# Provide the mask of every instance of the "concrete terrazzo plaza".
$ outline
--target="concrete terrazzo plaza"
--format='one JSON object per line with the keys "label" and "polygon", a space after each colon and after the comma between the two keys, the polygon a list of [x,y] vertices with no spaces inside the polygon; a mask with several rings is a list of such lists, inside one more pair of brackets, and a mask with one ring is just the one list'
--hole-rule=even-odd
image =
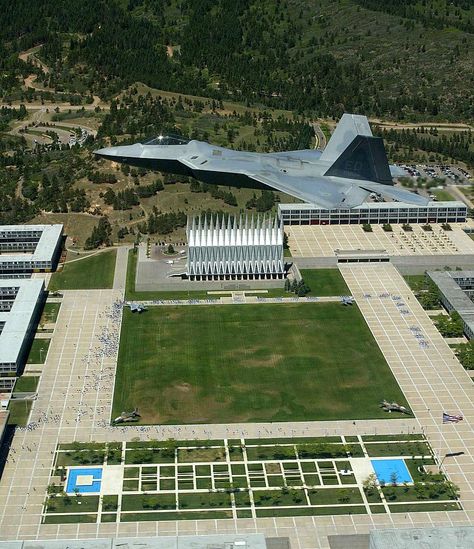
{"label": "concrete terrazzo plaza", "polygon": [[300,226],[296,225],[290,226],[286,229],[289,239],[289,246],[293,257],[334,257],[337,251],[379,251],[384,250],[389,256],[422,256],[468,254],[474,253],[474,241],[462,230],[461,225],[452,224],[452,231],[446,231],[438,224],[432,224],[432,231],[424,231],[420,225],[412,225],[412,231],[404,231],[401,225],[392,225],[392,232],[385,232],[381,225],[372,225],[372,232],[364,232],[362,225],[336,225],[324,226],[312,225]]}
{"label": "concrete terrazzo plaza", "polygon": [[[250,424],[112,428],[109,424],[121,318],[119,300],[123,299],[123,290],[65,291],[62,304],[30,419],[30,428],[17,431],[0,485],[0,540],[46,539],[130,536],[261,532],[268,536],[288,536],[293,548],[327,548],[329,534],[366,533],[370,528],[473,524],[474,515],[474,464],[472,456],[474,437],[472,426],[474,419],[472,382],[392,265],[370,265],[344,266],[341,270],[388,362],[417,417],[394,421],[357,421]],[[41,515],[55,450],[57,444],[74,441],[121,441],[163,439],[316,436],[408,433],[425,431],[433,448],[441,453],[463,451],[464,455],[446,459],[443,466],[450,479],[460,486],[463,511],[398,514],[183,521],[82,524],[41,524]],[[441,415],[444,410],[465,415],[464,421],[455,425],[441,425]],[[114,286],[123,287],[123,279]],[[422,334],[422,346],[416,335]]]}

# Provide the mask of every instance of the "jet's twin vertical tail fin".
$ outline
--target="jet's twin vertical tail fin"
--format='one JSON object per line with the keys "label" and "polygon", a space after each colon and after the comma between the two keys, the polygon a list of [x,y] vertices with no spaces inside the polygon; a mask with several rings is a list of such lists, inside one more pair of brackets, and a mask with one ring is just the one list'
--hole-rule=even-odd
{"label": "jet's twin vertical tail fin", "polygon": [[350,179],[371,181],[387,185],[393,185],[392,178],[382,138],[373,137],[367,118],[360,115],[344,114],[336,128],[319,160],[332,163],[324,175]]}

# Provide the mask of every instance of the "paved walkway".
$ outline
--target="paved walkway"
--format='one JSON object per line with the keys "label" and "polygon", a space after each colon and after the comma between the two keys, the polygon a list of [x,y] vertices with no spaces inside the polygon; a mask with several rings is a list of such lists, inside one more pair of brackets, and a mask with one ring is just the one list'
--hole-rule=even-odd
{"label": "paved walkway", "polygon": [[[442,459],[447,453],[464,452],[462,456],[445,458],[443,465],[450,479],[460,487],[462,503],[470,520],[474,518],[474,386],[470,378],[416,299],[397,270],[391,264],[359,266],[341,266],[340,269],[381,349],[432,446]],[[458,424],[442,424],[443,411],[453,414],[463,414],[464,420]]]}
{"label": "paved walkway", "polygon": [[287,228],[289,243],[293,258],[316,257],[332,257],[345,252],[351,252],[359,255],[366,253],[380,255],[387,254],[392,257],[406,256],[417,257],[452,256],[462,254],[474,254],[474,242],[463,230],[465,225],[452,223],[452,231],[443,231],[441,224],[432,224],[432,231],[424,231],[420,225],[412,224],[412,231],[405,232],[400,224],[392,224],[392,232],[385,232],[382,225],[372,225],[372,232],[364,232],[361,225],[293,225]]}
{"label": "paved walkway", "polygon": [[113,289],[125,291],[126,283],[126,279],[128,258],[129,246],[121,246],[117,248],[116,261],[113,284]]}
{"label": "paved walkway", "polygon": [[110,396],[113,383],[116,361],[116,347],[113,342],[118,340],[120,317],[112,306],[114,300],[121,297],[120,293],[99,290],[95,291],[65,291],[56,326],[38,388],[38,398],[33,404],[30,430],[17,430],[9,457],[0,484],[0,539],[32,539],[44,536],[40,531],[40,515],[50,475],[54,450],[58,441],[91,440],[92,426],[101,423],[106,424],[110,416]]}
{"label": "paved walkway", "polygon": [[[0,486],[0,539],[55,539],[118,536],[138,536],[261,532],[268,536],[288,536],[294,549],[329,548],[327,536],[333,534],[367,533],[371,528],[435,525],[472,524],[474,516],[474,465],[471,452],[474,444],[473,384],[395,269],[389,265],[346,266],[341,270],[368,323],[418,418],[402,418],[398,420],[286,423],[112,428],[109,424],[121,319],[119,302],[123,299],[123,292],[113,290],[65,291],[55,330],[38,390],[38,400],[33,403],[30,430],[17,431]],[[50,476],[54,450],[58,442],[83,441],[121,441],[175,438],[180,439],[295,436],[301,435],[314,436],[365,434],[389,434],[418,432],[423,428],[436,451],[465,451],[463,456],[445,459],[444,465],[449,477],[461,487],[462,502],[467,511],[426,513],[361,515],[158,522],[40,525],[42,506]],[[442,410],[454,413],[462,412],[466,419],[458,425],[441,425]]]}
{"label": "paved walkway", "polygon": [[208,299],[182,299],[129,301],[125,302],[129,305],[133,303],[142,305],[146,307],[151,306],[189,305],[215,305],[238,304],[258,304],[281,303],[316,303],[341,302],[343,296],[299,297],[264,297],[249,295],[235,295],[230,296],[212,297]]}

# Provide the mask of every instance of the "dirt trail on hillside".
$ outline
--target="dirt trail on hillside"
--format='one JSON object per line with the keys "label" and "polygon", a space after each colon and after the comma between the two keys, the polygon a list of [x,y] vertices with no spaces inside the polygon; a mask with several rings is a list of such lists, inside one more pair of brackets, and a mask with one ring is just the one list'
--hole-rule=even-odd
{"label": "dirt trail on hillside", "polygon": [[370,122],[384,128],[391,129],[408,129],[421,128],[421,127],[429,129],[429,128],[433,128],[441,130],[456,131],[466,131],[473,130],[474,128],[468,124],[464,123],[433,122],[407,123],[402,123],[382,121],[378,119],[370,119]]}
{"label": "dirt trail on hillside", "polygon": [[[40,68],[45,74],[49,74],[51,71],[50,67],[48,66],[35,55],[43,45],[42,44],[19,53],[18,58],[25,62],[29,61]],[[37,83],[36,84],[37,75],[31,74],[24,79],[24,85],[26,89],[31,88],[40,91],[49,91],[54,92],[54,90],[45,87]],[[93,94],[93,103],[89,105],[84,105],[85,110],[89,110],[93,109],[100,104],[100,98]],[[57,106],[61,108],[61,106],[71,108],[71,106],[66,103],[58,103]],[[82,109],[82,106],[78,107]]]}

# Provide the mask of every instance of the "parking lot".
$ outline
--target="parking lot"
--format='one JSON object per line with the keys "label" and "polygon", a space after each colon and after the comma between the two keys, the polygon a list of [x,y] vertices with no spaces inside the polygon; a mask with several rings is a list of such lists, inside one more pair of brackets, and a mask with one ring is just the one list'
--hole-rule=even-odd
{"label": "parking lot", "polygon": [[419,177],[423,177],[428,179],[439,178],[443,178],[456,183],[469,183],[471,179],[470,173],[464,169],[458,166],[441,164],[416,164],[411,165],[404,164],[399,166],[401,168],[405,171],[407,176],[418,178]]}

